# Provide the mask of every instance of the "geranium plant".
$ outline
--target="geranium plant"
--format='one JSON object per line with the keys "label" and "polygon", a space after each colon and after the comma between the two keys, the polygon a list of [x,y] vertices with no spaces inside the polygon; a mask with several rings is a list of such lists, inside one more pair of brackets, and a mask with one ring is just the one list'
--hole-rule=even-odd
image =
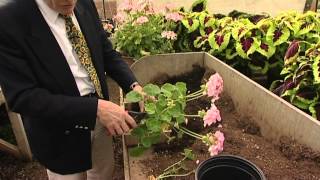
{"label": "geranium plant", "polygon": [[[187,124],[190,118],[199,118],[203,120],[204,127],[209,126],[218,122],[221,121],[220,112],[215,105],[215,101],[219,99],[219,96],[223,89],[223,81],[220,75],[217,73],[210,77],[207,83],[201,86],[201,89],[195,92],[187,94],[186,84],[182,82],[178,82],[175,84],[166,83],[160,87],[153,84],[148,84],[143,88],[143,92],[148,96],[151,96],[155,98],[145,98],[140,94],[134,91],[129,92],[126,96],[126,103],[132,103],[144,100],[145,102],[145,107],[146,115],[141,121],[138,127],[133,130],[131,134],[138,138],[139,144],[130,151],[131,155],[137,156],[141,154],[153,144],[158,143],[161,135],[167,136],[168,142],[174,139],[180,137],[184,134],[200,140],[208,146],[208,150],[211,156],[216,155],[223,150],[223,142],[224,140],[223,135],[220,131],[208,133],[204,135],[198,134],[186,128],[185,124]],[[189,102],[204,96],[211,97],[211,108],[208,110],[199,109],[198,114],[185,114],[185,108],[188,102]]]}
{"label": "geranium plant", "polygon": [[174,52],[173,44],[177,37],[176,33],[174,32],[176,28],[176,22],[181,19],[182,19],[182,15],[175,11],[168,8],[161,10],[155,8],[151,1],[147,0],[138,1],[134,1],[126,0],[123,5],[119,6],[123,8],[118,10],[118,14],[114,18],[117,24],[116,31],[114,35],[114,39],[115,45],[117,50],[128,56],[133,57],[137,59],[143,56],[155,54],[166,53]]}

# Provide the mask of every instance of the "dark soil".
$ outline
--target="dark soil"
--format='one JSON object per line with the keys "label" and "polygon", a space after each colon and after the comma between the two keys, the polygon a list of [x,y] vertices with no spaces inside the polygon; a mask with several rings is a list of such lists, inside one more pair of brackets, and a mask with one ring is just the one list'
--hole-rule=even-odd
{"label": "dark soil", "polygon": [[[219,109],[222,117],[222,128],[218,128],[216,124],[206,129],[202,128],[202,123],[200,119],[189,120],[188,127],[203,134],[210,132],[214,132],[219,129],[225,134],[225,142],[223,154],[231,154],[243,157],[257,165],[264,173],[267,179],[272,180],[320,180],[320,153],[310,151],[310,149],[296,143],[288,138],[284,137],[277,143],[271,142],[261,136],[260,129],[254,122],[251,117],[244,116],[236,112],[231,98],[226,94],[222,94],[221,98],[215,103]],[[154,157],[144,161],[145,168],[148,175],[160,175],[164,169],[183,158],[179,152],[185,148],[191,148],[196,155],[196,159],[201,162],[209,158],[208,147],[199,141],[195,141],[188,137],[184,137],[181,142],[174,142],[174,148],[166,144],[160,144],[155,147]],[[196,68],[196,72],[189,73],[181,78],[175,77],[169,80],[169,82],[182,81],[191,83],[203,81],[202,78],[203,72]],[[200,108],[206,108],[210,103],[208,99],[203,98],[198,101],[195,101],[187,107],[186,114],[191,114]],[[191,170],[197,167],[196,162],[190,161],[185,164]],[[187,177],[173,178],[174,179],[185,180],[194,179],[194,174]],[[160,81],[165,82],[162,74]],[[196,80],[195,77],[201,77]],[[193,87],[199,87],[198,84]],[[205,73],[207,78],[208,73]],[[192,91],[197,90],[192,88]]]}
{"label": "dark soil", "polygon": [[20,160],[19,160],[12,156],[4,153],[0,152],[0,179],[3,180],[46,180],[47,178],[46,171],[39,163],[35,161],[31,162],[27,162]]}

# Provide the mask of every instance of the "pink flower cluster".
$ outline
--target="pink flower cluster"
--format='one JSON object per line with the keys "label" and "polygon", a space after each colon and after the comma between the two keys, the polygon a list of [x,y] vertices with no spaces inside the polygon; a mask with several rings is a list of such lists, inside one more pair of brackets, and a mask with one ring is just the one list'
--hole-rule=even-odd
{"label": "pink flower cluster", "polygon": [[111,32],[114,27],[112,24],[108,23],[104,25],[104,30],[107,30],[105,31]]}
{"label": "pink flower cluster", "polygon": [[219,95],[223,90],[223,80],[221,76],[217,73],[216,73],[210,77],[208,82],[206,84],[207,89],[207,93],[209,97],[213,97],[212,102],[214,102],[214,101],[219,99]]}
{"label": "pink flower cluster", "polygon": [[126,21],[127,15],[123,12],[118,12],[113,18],[114,21],[120,24],[124,23]]}
{"label": "pink flower cluster", "polygon": [[146,12],[147,14],[154,13],[152,0],[138,0],[140,1],[134,0],[125,0],[119,7],[119,11],[126,11],[128,13],[142,12]]}
{"label": "pink flower cluster", "polygon": [[216,123],[217,121],[220,122],[221,120],[220,112],[214,104],[212,102],[211,107],[208,111],[207,111],[205,116],[203,118],[204,123],[204,127],[209,126],[212,124]]}
{"label": "pink flower cluster", "polygon": [[148,18],[149,17],[144,16],[140,16],[142,17],[137,18],[134,24],[139,24],[140,25],[145,23],[149,21]]}
{"label": "pink flower cluster", "polygon": [[168,20],[171,20],[175,22],[181,21],[183,18],[184,17],[177,12],[172,12],[174,13],[169,13],[164,17]]}
{"label": "pink flower cluster", "polygon": [[212,144],[209,148],[208,150],[210,154],[210,156],[214,156],[223,151],[223,147],[225,138],[223,133],[220,131],[216,131],[213,137],[211,135],[210,140],[210,141]]}
{"label": "pink flower cluster", "polygon": [[169,39],[170,40],[176,40],[177,38],[177,34],[175,32],[171,31],[163,31],[161,34],[162,37],[165,38]]}
{"label": "pink flower cluster", "polygon": [[131,1],[130,0],[126,0],[118,7],[120,7],[119,10],[122,11],[131,11],[133,9],[133,5]]}

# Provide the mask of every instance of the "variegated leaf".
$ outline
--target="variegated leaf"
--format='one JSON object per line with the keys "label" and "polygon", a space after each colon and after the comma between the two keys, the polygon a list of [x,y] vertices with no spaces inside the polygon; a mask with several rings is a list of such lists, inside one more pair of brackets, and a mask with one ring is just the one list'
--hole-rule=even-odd
{"label": "variegated leaf", "polygon": [[319,84],[320,82],[320,56],[319,56],[315,58],[314,58],[312,67],[314,80],[314,83]]}

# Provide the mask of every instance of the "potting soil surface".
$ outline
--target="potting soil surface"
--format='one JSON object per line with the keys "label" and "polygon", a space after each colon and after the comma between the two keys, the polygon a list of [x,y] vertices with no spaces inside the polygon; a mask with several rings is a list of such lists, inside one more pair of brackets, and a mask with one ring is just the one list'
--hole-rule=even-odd
{"label": "potting soil surface", "polygon": [[[266,137],[262,137],[259,128],[252,119],[254,118],[244,112],[237,112],[233,104],[232,100],[227,94],[223,93],[220,99],[216,101],[216,105],[220,111],[222,120],[220,129],[217,124],[213,125],[208,128],[203,128],[203,123],[201,119],[189,119],[187,127],[192,130],[201,134],[204,134],[218,130],[224,133],[225,137],[224,150],[221,154],[230,154],[240,156],[252,162],[260,168],[268,180],[320,180],[320,152],[313,152],[308,148],[295,142],[287,137],[282,137],[279,142],[272,142]],[[142,161],[143,171],[148,176],[161,174],[164,169],[183,158],[181,154],[184,148],[188,148],[192,149],[196,156],[196,160],[203,161],[209,158],[208,147],[200,141],[191,139],[191,137],[185,136],[183,138],[170,144],[165,143],[154,146],[152,155]],[[187,82],[189,90],[194,91],[213,73],[200,68],[196,67],[194,71],[181,76],[167,79],[166,75],[161,75],[161,78],[157,78],[153,83],[162,84],[166,82],[174,83],[178,81]],[[186,114],[196,114],[199,109],[210,108],[210,99],[206,98],[202,98],[192,102],[187,105]],[[195,161],[188,161],[186,165],[190,171],[198,166]],[[177,177],[171,179],[183,180],[194,179],[194,174],[184,177]]]}

